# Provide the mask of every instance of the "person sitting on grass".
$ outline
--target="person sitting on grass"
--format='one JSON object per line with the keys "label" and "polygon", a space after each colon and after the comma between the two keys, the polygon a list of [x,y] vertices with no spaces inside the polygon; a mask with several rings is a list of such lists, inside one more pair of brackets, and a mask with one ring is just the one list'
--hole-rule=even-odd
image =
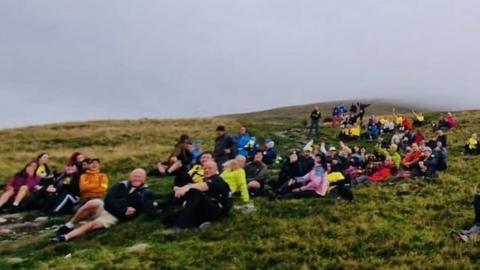
{"label": "person sitting on grass", "polygon": [[[156,212],[156,204],[153,199],[153,195],[149,188],[145,183],[146,177],[146,171],[140,168],[136,168],[130,174],[129,181],[123,181],[113,186],[108,193],[105,200],[97,199],[93,199],[89,201],[80,208],[70,221],[57,229],[55,237],[51,239],[51,242],[61,242],[68,241],[83,236],[92,231],[102,229],[107,229],[122,221],[132,220],[142,213],[151,215]],[[89,219],[94,219],[76,228],[75,224],[81,221]]]}
{"label": "person sitting on grass", "polygon": [[479,153],[479,147],[477,135],[476,133],[473,133],[469,139],[468,140],[465,146],[465,154],[470,155],[478,155]]}
{"label": "person sitting on grass", "polygon": [[13,200],[11,211],[16,212],[20,210],[22,202],[29,196],[29,194],[35,190],[40,188],[38,185],[40,181],[40,177],[36,176],[35,173],[38,166],[36,161],[31,161],[25,165],[23,169],[14,175],[7,184],[5,189],[0,198],[0,209],[4,210],[10,201]]}
{"label": "person sitting on grass", "polygon": [[218,168],[216,162],[209,161],[204,164],[205,177],[203,182],[191,184],[181,187],[174,187],[174,196],[183,202],[178,205],[182,205],[182,210],[172,218],[166,221],[167,225],[173,229],[202,228],[211,222],[218,220],[223,217],[229,212],[233,205],[232,194],[228,185],[218,174]]}
{"label": "person sitting on grass", "polygon": [[275,147],[275,142],[270,139],[266,139],[265,142],[265,146],[263,150],[263,157],[264,155],[263,161],[265,164],[270,165],[274,163],[276,161],[277,157],[277,150]]}
{"label": "person sitting on grass", "polygon": [[416,166],[419,161],[422,154],[422,153],[418,145],[419,144],[413,143],[410,150],[407,154],[402,160],[401,164],[403,169],[410,170],[414,167]]}
{"label": "person sitting on grass", "polygon": [[246,159],[244,156],[238,155],[235,159],[227,161],[223,165],[224,170],[220,176],[229,186],[232,193],[236,193],[239,192],[244,203],[248,203],[250,200],[249,192],[248,192],[246,175],[245,171]]}
{"label": "person sitting on grass", "polygon": [[254,160],[248,163],[245,167],[246,178],[247,182],[247,186],[250,196],[259,196],[262,192],[264,190],[268,172],[268,167],[263,161],[263,153],[259,150],[254,156]]}
{"label": "person sitting on grass", "polygon": [[473,203],[474,205],[474,209],[475,217],[473,225],[467,230],[463,230],[459,231],[453,230],[450,232],[453,240],[459,242],[468,242],[476,239],[477,237],[480,233],[480,193],[476,193],[478,194],[475,194]]}
{"label": "person sitting on grass", "polygon": [[413,116],[414,114],[414,118],[413,125],[416,127],[420,127],[424,125],[425,123],[425,118],[422,112],[415,112],[413,109],[412,112]]}
{"label": "person sitting on grass", "polygon": [[400,154],[398,152],[398,146],[395,144],[391,144],[388,149],[383,149],[380,144],[378,144],[375,147],[375,151],[376,149],[377,153],[385,157],[386,158],[390,158],[393,162],[393,164],[396,169],[400,168],[401,162],[402,159]]}
{"label": "person sitting on grass", "polygon": [[275,181],[270,182],[269,185],[275,190],[279,188],[286,182],[293,178],[305,175],[306,174],[302,174],[303,170],[302,171],[300,163],[298,159],[298,154],[297,150],[293,149],[291,150],[290,150],[286,159],[281,166],[279,175],[277,180]]}
{"label": "person sitting on grass", "polygon": [[192,163],[193,159],[193,155],[190,151],[192,144],[190,140],[188,135],[182,134],[179,139],[167,161],[162,161],[158,162],[156,168],[148,172],[148,176],[159,177],[164,177],[175,176],[179,174],[184,173],[189,169]]}
{"label": "person sitting on grass", "polygon": [[204,164],[209,161],[213,161],[213,152],[209,151],[206,151],[201,154],[199,158],[199,163],[194,165],[188,172],[180,174],[176,176],[174,181],[174,185],[180,187],[186,185],[190,183],[199,183],[203,181],[204,177]]}
{"label": "person sitting on grass", "polygon": [[369,173],[368,175],[363,175],[356,178],[355,181],[358,184],[363,183],[374,182],[372,183],[382,182],[392,177],[394,168],[395,166],[393,161],[389,155],[383,162],[374,162],[369,164],[370,166],[366,169],[370,172]]}
{"label": "person sitting on grass", "polygon": [[421,157],[419,161],[416,166],[412,169],[412,176],[417,177],[424,177],[425,179],[429,179],[436,178],[437,176],[438,159],[436,155],[434,155],[432,149],[429,147],[425,147]]}
{"label": "person sitting on grass", "polygon": [[93,199],[103,198],[106,192],[108,187],[109,179],[107,175],[100,172],[100,159],[96,158],[84,160],[88,164],[88,168],[85,173],[81,175],[79,183],[79,187],[81,198],[83,202]]}
{"label": "person sitting on grass", "polygon": [[307,174],[301,177],[297,177],[292,179],[283,185],[280,189],[278,198],[281,199],[314,198],[323,197],[327,194],[329,184],[327,180],[327,175],[325,170],[322,164],[322,156],[319,154],[315,154],[315,164],[313,169]]}
{"label": "person sitting on grass", "polygon": [[41,178],[50,177],[54,174],[51,173],[53,173],[47,164],[49,160],[49,155],[46,153],[42,153],[37,156],[36,161],[38,165],[38,167],[36,171],[35,172],[35,176],[37,176]]}

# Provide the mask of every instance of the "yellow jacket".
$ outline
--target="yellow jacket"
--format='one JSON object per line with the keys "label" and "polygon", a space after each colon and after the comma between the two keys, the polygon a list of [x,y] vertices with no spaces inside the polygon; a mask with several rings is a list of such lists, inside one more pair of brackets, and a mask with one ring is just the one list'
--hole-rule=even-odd
{"label": "yellow jacket", "polygon": [[204,180],[204,169],[202,165],[194,165],[188,172],[188,174],[194,183],[202,183]]}
{"label": "yellow jacket", "polygon": [[109,180],[107,175],[99,172],[100,171],[87,171],[86,173],[81,175],[79,185],[81,197],[84,199],[88,199],[101,198],[104,196],[107,189]]}
{"label": "yellow jacket", "polygon": [[467,143],[468,144],[468,148],[471,149],[476,149],[478,144],[478,143],[477,139],[474,138],[470,138]]}

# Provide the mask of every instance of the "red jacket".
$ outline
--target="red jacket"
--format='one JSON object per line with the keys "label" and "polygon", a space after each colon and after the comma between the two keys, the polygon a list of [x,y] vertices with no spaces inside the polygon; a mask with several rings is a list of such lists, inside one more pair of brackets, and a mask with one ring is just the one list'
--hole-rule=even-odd
{"label": "red jacket", "polygon": [[369,181],[374,182],[381,182],[387,179],[392,176],[392,171],[391,167],[387,166],[383,166],[370,176],[368,177]]}

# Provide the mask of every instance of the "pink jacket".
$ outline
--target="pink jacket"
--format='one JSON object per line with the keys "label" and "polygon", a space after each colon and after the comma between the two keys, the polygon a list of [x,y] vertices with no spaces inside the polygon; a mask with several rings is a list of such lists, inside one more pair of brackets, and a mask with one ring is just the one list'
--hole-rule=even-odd
{"label": "pink jacket", "polygon": [[316,172],[316,167],[309,172],[309,173],[302,177],[307,183],[306,185],[301,187],[300,190],[302,191],[306,190],[310,190],[314,191],[321,196],[325,196],[328,190],[329,184],[326,172],[323,173],[322,176],[318,176]]}

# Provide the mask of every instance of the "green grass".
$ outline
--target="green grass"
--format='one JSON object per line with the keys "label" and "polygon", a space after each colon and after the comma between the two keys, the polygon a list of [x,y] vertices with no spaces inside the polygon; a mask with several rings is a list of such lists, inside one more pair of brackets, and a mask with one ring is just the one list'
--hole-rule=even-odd
{"label": "green grass", "polygon": [[[168,236],[162,234],[161,217],[150,218],[142,217],[134,221],[116,226],[107,231],[93,233],[84,238],[68,243],[53,245],[47,243],[50,232],[46,231],[0,238],[0,269],[218,269],[477,269],[480,252],[478,243],[459,244],[451,241],[448,234],[450,228],[468,227],[473,219],[472,200],[480,173],[478,158],[464,158],[461,152],[465,137],[476,130],[480,112],[459,112],[460,127],[449,135],[450,149],[449,171],[441,174],[439,181],[431,183],[418,180],[408,180],[393,186],[379,184],[354,188],[354,202],[323,200],[269,201],[263,198],[255,199],[256,213],[247,215],[234,211],[226,218],[203,231],[195,230],[176,235]],[[166,156],[179,133],[186,132],[207,142],[211,146],[214,127],[219,123],[225,123],[233,131],[241,124],[247,124],[259,138],[271,137],[276,140],[282,152],[298,144],[297,138],[277,136],[279,132],[287,130],[294,133],[303,128],[298,120],[260,122],[240,116],[236,118],[166,121],[144,120],[76,123],[0,131],[0,178],[5,179],[36,153],[46,151],[52,155],[52,165],[59,168],[69,153],[79,149],[90,155],[102,158],[105,170],[114,182],[125,179],[129,171],[136,166],[150,167],[157,160]],[[149,179],[149,183],[158,195],[165,194],[171,189],[172,179]],[[334,138],[336,131],[324,126],[316,142],[339,143]],[[138,243],[148,243],[151,247],[141,254],[127,254],[126,248]],[[22,257],[24,262],[17,264],[8,263],[7,258]],[[53,222],[61,222],[68,217],[57,217]],[[373,142],[361,141],[360,143],[372,147]],[[435,119],[439,115],[431,114],[429,119]],[[37,216],[36,211],[29,216]],[[70,253],[71,259],[65,258]]]}

